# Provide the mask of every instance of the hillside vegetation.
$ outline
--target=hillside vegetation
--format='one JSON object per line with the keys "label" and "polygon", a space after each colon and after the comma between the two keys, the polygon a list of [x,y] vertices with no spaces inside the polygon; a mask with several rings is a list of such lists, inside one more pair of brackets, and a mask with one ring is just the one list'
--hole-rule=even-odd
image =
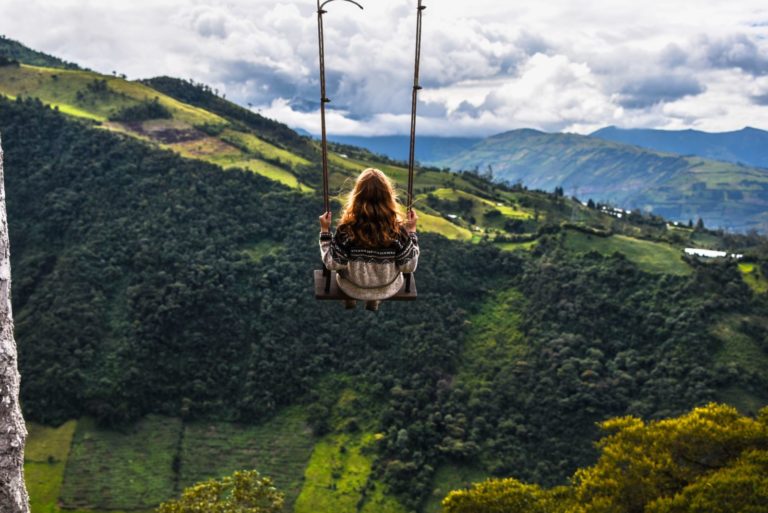
{"label": "hillside vegetation", "polygon": [[446,513],[598,513],[602,512],[629,513],[641,511],[652,513],[706,512],[711,513],[759,513],[765,511],[768,495],[768,409],[763,409],[756,419],[738,415],[735,409],[721,405],[712,404],[694,410],[682,417],[647,423],[635,417],[616,418],[602,423],[603,436],[598,444],[601,453],[596,465],[575,472],[570,486],[545,489],[513,479],[491,480],[474,485],[470,490],[453,491],[443,502]]}
{"label": "hillside vegetation", "polygon": [[[62,505],[94,511],[144,508],[173,497],[192,481],[227,475],[242,465],[274,475],[295,512],[322,506],[339,511],[422,511],[462,480],[512,476],[544,486],[560,485],[577,469],[597,462],[595,422],[629,414],[651,420],[676,415],[713,400],[726,400],[752,413],[767,403],[768,369],[754,359],[740,359],[728,339],[764,354],[768,299],[757,287],[768,273],[765,239],[670,225],[661,218],[588,206],[565,196],[500,185],[471,172],[460,175],[429,168],[418,171],[418,207],[437,233],[453,230],[455,241],[436,233],[421,233],[422,258],[418,272],[419,300],[410,304],[386,303],[377,316],[313,300],[310,271],[318,266],[316,217],[322,205],[316,190],[317,149],[312,141],[279,139],[280,127],[259,132],[245,112],[239,123],[220,104],[215,113],[151,89],[174,118],[141,122],[141,129],[73,116],[32,99],[0,100],[0,129],[6,154],[6,188],[13,260],[13,292],[25,414],[30,421],[49,426],[77,420],[77,428],[61,435],[71,441],[47,467],[29,466],[54,477],[35,489],[50,512]],[[247,168],[216,163],[231,151],[259,153],[265,144],[285,152],[279,167],[313,191],[292,187]],[[363,150],[333,153],[333,183],[337,189],[364,166],[376,165],[403,183],[405,169]],[[210,146],[188,140],[187,155],[151,133],[196,122],[187,116],[218,120],[198,128]],[[729,260],[680,259],[682,246],[701,245],[745,253],[751,271]],[[47,438],[53,431],[40,427],[29,443]],[[126,106],[147,100],[126,93]]]}
{"label": "hillside vegetation", "polygon": [[602,139],[644,147],[658,151],[688,155],[695,155],[709,159],[743,164],[757,167],[768,168],[768,132],[750,127],[730,132],[711,133],[694,130],[680,130],[622,129],[615,127],[606,127],[589,135]]}
{"label": "hillside vegetation", "polygon": [[530,187],[548,190],[563,187],[569,194],[615,204],[626,209],[639,209],[681,222],[703,218],[707,225],[741,231],[752,229],[768,231],[765,214],[768,210],[768,170],[731,163],[709,160],[700,157],[676,155],[574,134],[551,134],[525,129],[512,131],[485,139],[471,148],[439,163],[455,170],[478,170],[483,173],[491,173],[494,179],[511,183],[521,181]]}

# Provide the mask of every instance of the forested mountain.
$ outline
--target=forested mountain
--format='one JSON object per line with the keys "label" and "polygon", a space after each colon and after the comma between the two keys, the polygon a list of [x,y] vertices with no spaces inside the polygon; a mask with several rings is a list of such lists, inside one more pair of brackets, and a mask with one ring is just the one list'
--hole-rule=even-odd
{"label": "forested mountain", "polygon": [[[431,164],[451,158],[462,151],[470,148],[481,140],[481,138],[465,137],[442,137],[418,135],[415,151],[416,160],[424,164]],[[337,143],[364,148],[376,154],[382,155],[397,161],[405,161],[409,160],[410,142],[410,136],[350,136],[330,135],[329,139]]]}
{"label": "forested mountain", "polygon": [[621,129],[613,126],[600,129],[589,136],[606,140],[643,147],[659,151],[684,155],[694,155],[714,160],[718,160],[758,167],[768,168],[768,132],[750,127],[730,132],[713,133],[691,130]]}
{"label": "forested mountain", "polygon": [[681,222],[701,217],[710,226],[727,228],[740,231],[755,229],[768,233],[768,170],[695,157],[668,154],[575,134],[552,134],[527,129],[512,131],[485,139],[470,149],[440,163],[454,169],[475,169],[483,173],[491,173],[496,180],[511,182],[521,181],[527,185],[548,190],[562,186],[568,194],[615,204],[626,209],[642,209]]}
{"label": "forested mountain", "polygon": [[[594,463],[598,421],[625,413],[656,420],[713,400],[730,402],[751,415],[768,402],[768,242],[763,238],[668,224],[663,218],[578,202],[564,195],[493,183],[476,173],[456,174],[423,168],[417,175],[417,203],[422,219],[418,302],[384,304],[378,315],[313,300],[310,271],[317,267],[318,149],[313,142],[224,101],[203,86],[166,79],[139,84],[85,72],[69,72],[23,65],[0,69],[0,102],[13,273],[13,295],[25,414],[32,423],[26,465],[31,494],[41,511],[142,511],[178,494],[185,485],[250,467],[275,477],[293,512],[433,512],[449,490],[489,476],[510,476],[544,485],[561,484],[578,467]],[[332,186],[337,190],[364,166],[375,165],[401,181],[406,171],[361,149],[344,147],[332,153]],[[744,253],[744,261],[683,258],[682,248],[692,245]],[[140,119],[115,122],[128,113]]]}

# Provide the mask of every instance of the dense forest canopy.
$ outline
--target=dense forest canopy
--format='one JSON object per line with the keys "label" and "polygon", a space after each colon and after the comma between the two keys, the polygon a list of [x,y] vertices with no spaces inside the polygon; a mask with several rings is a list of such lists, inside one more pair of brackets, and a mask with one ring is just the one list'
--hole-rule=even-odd
{"label": "dense forest canopy", "polygon": [[0,122],[6,147],[8,206],[14,261],[14,294],[26,416],[47,424],[87,415],[116,426],[149,413],[258,422],[283,406],[298,402],[313,403],[310,420],[319,434],[335,427],[328,420],[336,394],[327,377],[352,376],[364,398],[357,421],[374,425],[385,436],[378,446],[377,472],[408,505],[417,508],[429,491],[435,468],[442,462],[469,462],[495,475],[510,475],[544,484],[556,484],[597,456],[588,441],[596,434],[594,423],[609,416],[632,414],[650,418],[665,417],[717,398],[720,390],[736,387],[765,401],[766,375],[718,363],[714,357],[721,342],[711,334],[711,325],[730,313],[746,315],[739,330],[759,340],[767,302],[748,288],[734,262],[691,263],[693,273],[677,276],[645,273],[623,256],[576,255],[564,249],[562,232],[544,236],[533,252],[505,252],[492,245],[451,242],[437,236],[422,236],[423,258],[419,271],[420,300],[410,305],[387,304],[380,315],[351,315],[333,304],[317,304],[311,297],[309,273],[317,264],[315,217],[321,202],[246,171],[226,171],[75,122],[33,100],[0,101]]}

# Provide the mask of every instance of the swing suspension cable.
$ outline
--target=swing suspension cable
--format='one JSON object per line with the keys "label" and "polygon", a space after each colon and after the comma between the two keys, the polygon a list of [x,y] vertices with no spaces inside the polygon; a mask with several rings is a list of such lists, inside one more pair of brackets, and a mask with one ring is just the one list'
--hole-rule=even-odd
{"label": "swing suspension cable", "polygon": [[417,10],[416,46],[415,51],[414,80],[412,95],[412,105],[410,135],[409,161],[408,174],[407,199],[407,207],[409,212],[413,210],[413,191],[415,160],[415,145],[416,131],[418,91],[422,89],[419,82],[422,30],[422,12],[427,8],[422,4],[422,0],[419,0]]}
{"label": "swing suspension cable", "polygon": [[[319,51],[319,63],[321,94],[320,105],[321,103],[321,135],[323,187],[323,193],[324,213],[330,212],[329,183],[328,158],[326,120],[325,106],[332,100],[327,99],[325,73],[324,37],[323,14],[328,13],[323,7],[336,0],[327,0],[321,3],[320,0],[317,0],[318,29]],[[342,0],[355,5],[361,9],[364,7],[353,0]]]}
{"label": "swing suspension cable", "polygon": [[[323,189],[323,200],[324,212],[330,212],[329,176],[326,119],[326,104],[332,101],[327,97],[325,72],[324,36],[323,15],[328,12],[323,7],[336,0],[326,0],[322,2],[317,0],[319,55],[319,64],[321,95],[320,101],[321,121],[321,136]],[[412,107],[410,131],[410,138],[407,195],[407,208],[411,212],[413,204],[413,191],[415,160],[415,146],[418,92],[421,88],[419,81],[420,63],[422,32],[422,12],[427,8],[422,4],[423,0],[418,0],[414,76],[414,83],[412,93]],[[341,0],[353,4],[363,10],[362,5],[353,0]]]}

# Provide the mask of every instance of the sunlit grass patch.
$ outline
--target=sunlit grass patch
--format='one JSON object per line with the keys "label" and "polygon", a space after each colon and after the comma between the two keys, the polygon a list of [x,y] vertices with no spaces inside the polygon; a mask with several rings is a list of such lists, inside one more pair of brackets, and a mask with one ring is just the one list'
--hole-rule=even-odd
{"label": "sunlit grass patch", "polygon": [[[75,116],[98,120],[104,120],[123,108],[156,98],[161,104],[169,109],[175,118],[193,125],[207,124],[212,125],[227,124],[224,119],[205,110],[182,103],[143,84],[116,77],[83,70],[68,70],[25,65],[17,67],[9,66],[0,68],[0,93],[16,96],[35,97],[52,106],[57,106],[62,113]],[[88,88],[95,81],[105,81],[107,89],[96,93]]]}
{"label": "sunlit grass patch", "polygon": [[374,441],[374,434],[343,434],[330,435],[318,443],[315,447],[304,477],[304,485],[294,507],[294,513],[310,513],[327,512],[350,513],[362,512],[367,513],[405,513],[405,509],[391,496],[386,494],[385,486],[375,481],[370,481],[374,452],[372,445]]}
{"label": "sunlit grass patch", "polygon": [[230,129],[225,129],[222,134],[222,139],[231,142],[248,149],[248,151],[264,158],[278,160],[292,167],[300,165],[308,165],[311,163],[305,159],[286,150],[280,148],[259,138],[255,135]]}
{"label": "sunlit grass patch", "polygon": [[418,212],[419,219],[418,224],[418,230],[420,231],[437,233],[453,240],[463,240],[468,241],[473,238],[472,232],[465,228],[452,223],[446,219],[433,215],[421,212]]}
{"label": "sunlit grass patch", "polygon": [[521,250],[525,251],[529,251],[535,247],[538,243],[537,239],[532,241],[522,242],[505,242],[495,243],[495,245],[504,251],[517,251]]}
{"label": "sunlit grass patch", "polygon": [[682,250],[667,244],[637,239],[620,235],[615,235],[608,237],[600,237],[571,230],[567,230],[565,240],[565,247],[575,252],[586,252],[595,251],[605,255],[610,255],[617,251],[624,255],[641,269],[648,272],[678,275],[686,275],[692,272],[691,267],[682,260]]}
{"label": "sunlit grass patch", "polygon": [[471,318],[471,331],[467,338],[461,354],[459,370],[457,377],[461,381],[477,385],[488,379],[492,379],[501,368],[509,368],[528,353],[528,348],[519,327],[521,322],[525,304],[524,296],[514,289],[509,289],[494,296],[485,303],[480,313]]}
{"label": "sunlit grass patch", "polygon": [[56,428],[47,427],[32,423],[27,424],[28,435],[25,451],[25,480],[30,499],[30,503],[33,513],[56,513],[60,511],[57,504],[60,494],[72,440],[77,425],[77,421],[70,421]]}
{"label": "sunlit grass patch", "polygon": [[744,280],[755,293],[764,293],[768,292],[768,278],[763,275],[759,266],[753,263],[744,262],[738,264],[739,269],[741,272]]}

